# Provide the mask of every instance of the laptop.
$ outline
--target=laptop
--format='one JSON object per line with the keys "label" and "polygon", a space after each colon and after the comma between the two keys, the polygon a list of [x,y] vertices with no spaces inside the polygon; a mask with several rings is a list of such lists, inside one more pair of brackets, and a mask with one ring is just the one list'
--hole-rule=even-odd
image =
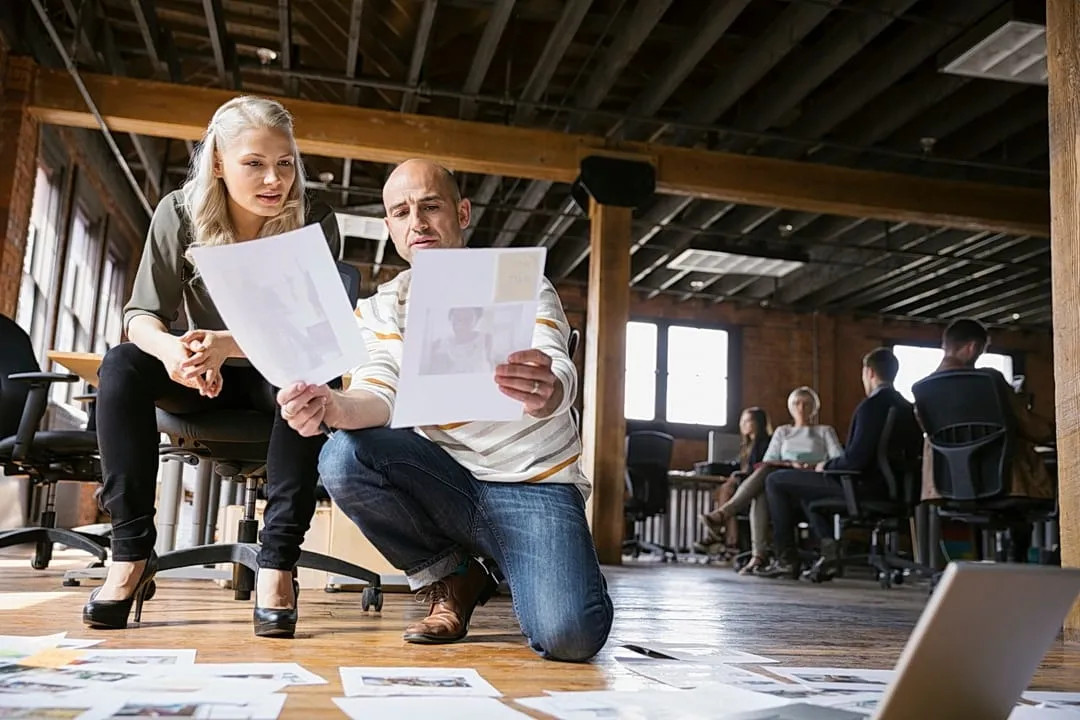
{"label": "laptop", "polygon": [[924,718],[970,718],[974,720],[1007,720],[1058,633],[1067,613],[1080,594],[1080,569],[1065,569],[1048,566],[968,562],[950,564],[922,614],[896,666],[896,677],[887,689],[873,717],[877,720],[920,720]]}

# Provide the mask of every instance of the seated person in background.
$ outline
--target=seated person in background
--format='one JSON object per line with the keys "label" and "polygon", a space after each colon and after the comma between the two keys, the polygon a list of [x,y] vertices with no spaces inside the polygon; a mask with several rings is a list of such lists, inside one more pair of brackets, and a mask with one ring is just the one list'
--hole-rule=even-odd
{"label": "seated person in background", "polygon": [[[839,477],[824,474],[824,470],[844,470],[859,473],[857,480],[861,491],[869,496],[886,494],[882,478],[876,466],[880,441],[890,409],[895,408],[900,411],[894,426],[892,442],[910,444],[913,455],[919,446],[920,438],[913,408],[892,386],[899,369],[898,360],[889,348],[878,348],[863,357],[862,382],[867,397],[857,407],[853,417],[846,449],[840,456],[818,463],[813,470],[785,469],[770,474],[766,480],[766,492],[773,523],[778,565],[773,574],[798,578],[802,568],[796,544],[797,510],[801,506],[804,510],[815,500],[844,497]],[[836,548],[829,519],[807,511],[814,532],[821,544],[821,562],[836,560]]]}
{"label": "seated person in background", "polygon": [[[763,460],[771,439],[771,424],[767,414],[761,407],[749,407],[742,412],[739,423],[741,441],[739,457],[740,471],[727,478],[714,492],[714,500],[722,507],[729,502],[745,477],[753,472]],[[709,538],[697,547],[710,555],[719,554],[727,560],[738,554],[737,531],[737,520],[734,513],[730,513],[725,516],[715,517],[715,512],[700,516],[709,530]]]}
{"label": "seated person in background", "polygon": [[[353,371],[350,389],[339,392],[324,386],[293,385],[279,393],[283,415],[302,436],[319,435],[321,422],[337,429],[320,455],[319,470],[324,486],[341,509],[391,563],[405,572],[412,589],[421,591],[430,604],[428,616],[405,629],[405,641],[423,644],[456,642],[466,637],[472,611],[492,594],[497,584],[476,556],[493,559],[509,583],[518,620],[531,648],[547,659],[587,661],[605,644],[614,613],[585,515],[585,499],[591,487],[579,468],[581,445],[570,411],[577,387],[576,369],[565,351],[570,331],[554,286],[543,280],[531,349],[514,352],[494,370],[492,380],[504,394],[524,404],[523,419],[510,422],[466,422],[409,429],[389,429],[398,381],[412,275],[406,270],[358,305],[357,313],[371,358]],[[396,167],[383,187],[388,227],[397,252],[408,262],[424,248],[461,248],[471,209],[448,170],[429,161],[411,160]]]}
{"label": "seated person in background", "polygon": [[735,515],[749,506],[752,543],[752,558],[739,573],[744,574],[754,573],[765,568],[767,559],[769,512],[764,494],[766,478],[771,473],[780,468],[810,469],[823,460],[839,457],[843,452],[833,426],[812,424],[820,409],[820,400],[814,389],[804,386],[792,391],[788,398],[788,408],[794,423],[777,428],[762,459],[762,465],[738,485],[738,489],[730,499],[702,518],[708,527],[715,532],[734,520]]}
{"label": "seated person in background", "polygon": [[[1055,497],[1055,482],[1035,449],[1036,444],[1052,441],[1054,437],[1054,424],[1029,410],[1021,395],[1016,394],[997,370],[983,367],[982,372],[994,373],[1007,388],[1018,435],[1012,461],[1011,495],[1041,499],[1049,499]],[[974,369],[976,362],[989,346],[989,336],[985,327],[976,320],[963,318],[954,321],[944,330],[942,345],[945,355],[935,372],[964,369]],[[922,500],[939,500],[933,481],[933,460],[928,441],[924,444],[922,482]]]}

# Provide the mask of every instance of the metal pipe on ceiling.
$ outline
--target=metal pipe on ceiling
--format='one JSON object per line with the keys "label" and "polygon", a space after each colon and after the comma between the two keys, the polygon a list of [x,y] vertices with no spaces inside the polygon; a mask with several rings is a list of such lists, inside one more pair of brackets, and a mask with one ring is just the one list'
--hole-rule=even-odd
{"label": "metal pipe on ceiling", "polygon": [[35,9],[80,93],[98,124],[106,142],[137,197],[149,217],[153,215],[153,209],[123,154],[117,145],[108,127],[83,82],[79,73],[48,16],[42,4],[42,0],[30,0]]}

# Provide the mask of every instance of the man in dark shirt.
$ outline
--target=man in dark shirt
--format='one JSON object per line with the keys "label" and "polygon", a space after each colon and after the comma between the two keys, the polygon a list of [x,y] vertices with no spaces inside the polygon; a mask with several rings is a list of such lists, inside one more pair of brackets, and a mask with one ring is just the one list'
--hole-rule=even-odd
{"label": "man in dark shirt", "polygon": [[[814,470],[783,470],[772,473],[766,480],[766,492],[774,529],[775,547],[778,563],[775,574],[798,578],[801,568],[795,538],[798,517],[796,512],[800,506],[805,510],[815,500],[844,497],[839,476],[827,474],[823,471],[851,471],[858,474],[861,491],[870,494],[887,494],[877,464],[880,442],[890,410],[896,408],[899,412],[896,418],[891,442],[909,444],[916,454],[921,440],[913,408],[892,386],[900,367],[897,359],[889,348],[877,348],[863,358],[862,381],[866,397],[859,405],[854,414],[844,455],[817,464]],[[821,543],[821,557],[823,561],[835,560],[836,548],[828,518],[806,511],[814,532]]]}

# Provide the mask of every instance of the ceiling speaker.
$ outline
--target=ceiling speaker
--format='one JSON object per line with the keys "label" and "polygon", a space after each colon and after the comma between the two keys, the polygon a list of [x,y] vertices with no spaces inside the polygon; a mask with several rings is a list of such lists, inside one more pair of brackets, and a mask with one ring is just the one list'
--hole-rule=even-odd
{"label": "ceiling speaker", "polygon": [[655,169],[650,163],[596,155],[583,158],[580,164],[580,174],[571,186],[571,195],[583,212],[589,214],[589,197],[601,204],[622,207],[639,207],[652,196],[655,190]]}

